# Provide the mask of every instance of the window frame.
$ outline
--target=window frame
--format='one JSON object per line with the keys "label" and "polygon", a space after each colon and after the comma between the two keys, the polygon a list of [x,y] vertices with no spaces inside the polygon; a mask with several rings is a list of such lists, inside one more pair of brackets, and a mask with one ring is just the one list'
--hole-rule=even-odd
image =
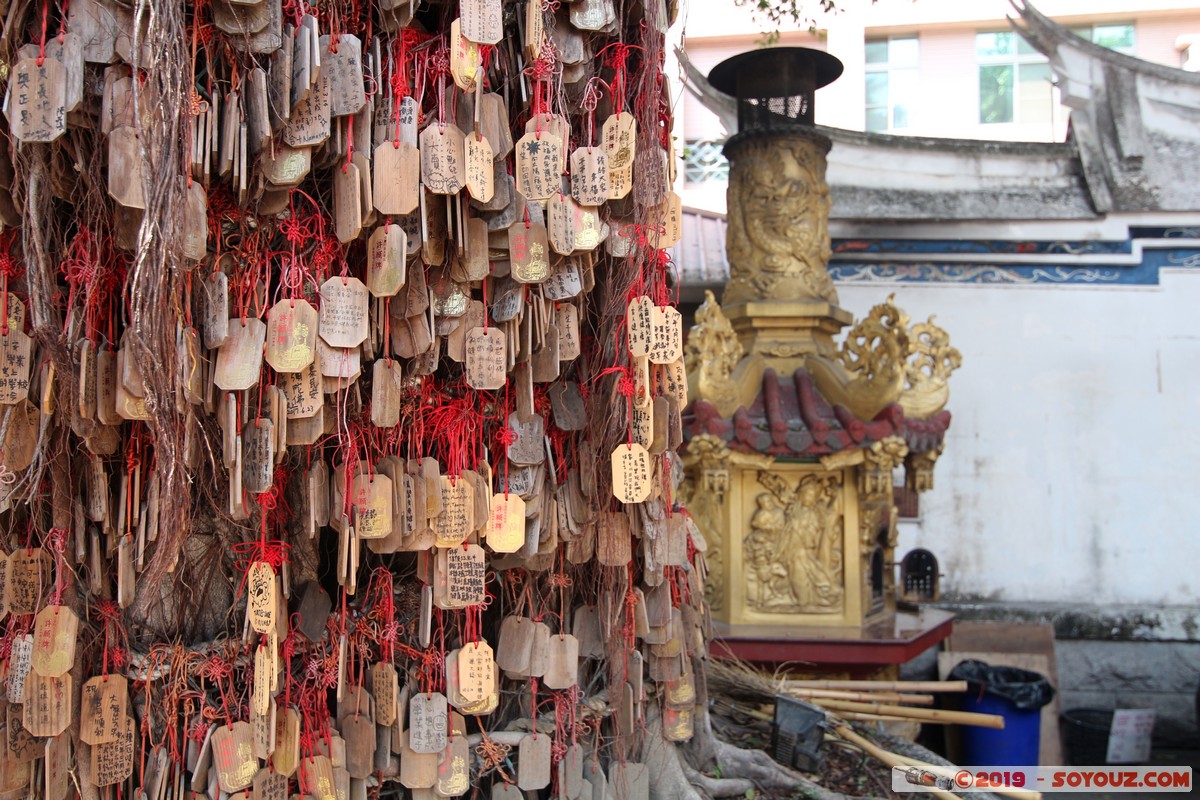
{"label": "window frame", "polygon": [[[1034,121],[1020,119],[1021,93],[1020,67],[1026,66],[1049,64],[1047,57],[1030,47],[1031,52],[1022,52],[1023,38],[1018,31],[1011,29],[984,29],[975,31],[976,101],[977,124],[982,126],[1001,125],[1036,125],[1055,124],[1054,105],[1049,119]],[[1013,76],[1010,120],[991,123],[983,119],[983,95],[981,82],[983,67],[1006,66],[1011,67]],[[1124,22],[1098,22],[1068,27],[1072,32],[1094,43],[1096,29],[1129,28],[1131,43],[1128,47],[1110,48],[1115,52],[1131,55],[1136,55],[1137,35],[1136,21]],[[980,54],[979,49],[980,36],[1003,33],[1011,36],[1012,45],[1006,54]],[[1052,80],[1052,94],[1057,88],[1057,83]]]}
{"label": "window frame", "polygon": [[[880,62],[868,62],[864,56],[864,132],[887,133],[908,130],[916,126],[912,118],[915,110],[910,98],[909,103],[898,103],[892,84],[892,77],[896,72],[911,71],[915,77],[919,77],[921,52],[919,33],[867,38],[864,42],[865,48],[873,44],[883,43],[887,44],[887,59]],[[867,95],[866,82],[872,74],[882,74],[887,77],[886,104],[870,103]],[[896,41],[913,41],[915,49],[915,58],[912,63],[894,61],[892,55],[892,44]],[[886,109],[887,126],[882,129],[873,129],[869,123],[870,111]],[[895,126],[895,112],[898,105],[906,106],[910,115],[907,126]]]}

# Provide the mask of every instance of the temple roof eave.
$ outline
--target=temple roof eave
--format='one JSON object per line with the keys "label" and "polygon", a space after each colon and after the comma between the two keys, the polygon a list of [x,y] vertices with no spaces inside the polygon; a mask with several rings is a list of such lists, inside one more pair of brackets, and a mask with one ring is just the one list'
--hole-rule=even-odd
{"label": "temple roof eave", "polygon": [[726,442],[731,450],[744,453],[757,453],[781,459],[815,460],[827,455],[868,448],[874,443],[894,437],[903,439],[911,455],[940,451],[951,420],[951,412],[943,409],[925,419],[908,418],[899,402],[889,404],[871,420],[860,419],[842,405],[832,405],[821,396],[808,372],[801,367],[789,378],[781,379],[771,368],[764,371],[762,388],[751,404],[740,406],[730,417],[723,417],[714,404],[701,399],[695,400],[683,411],[683,429],[685,444],[697,436],[708,434]]}

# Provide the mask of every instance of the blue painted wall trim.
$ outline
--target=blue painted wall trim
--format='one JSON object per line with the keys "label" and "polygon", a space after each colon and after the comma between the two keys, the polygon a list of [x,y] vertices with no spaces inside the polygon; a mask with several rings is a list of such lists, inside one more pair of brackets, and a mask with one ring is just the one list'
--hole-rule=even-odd
{"label": "blue painted wall trim", "polygon": [[[1134,228],[1128,241],[1049,242],[889,240],[835,239],[829,269],[834,280],[841,283],[884,282],[1007,285],[1026,285],[1155,286],[1160,284],[1160,271],[1165,268],[1200,269],[1200,228]],[[887,261],[888,254],[907,256],[903,261]],[[1046,255],[1046,260],[1029,263],[1026,258]],[[1104,256],[1104,260],[1088,264],[1088,256]],[[1023,257],[1021,264],[1008,260],[1010,256]],[[960,260],[964,256],[980,256],[968,261]],[[959,257],[953,261],[945,260],[946,255]],[[924,254],[928,259],[913,259]]]}

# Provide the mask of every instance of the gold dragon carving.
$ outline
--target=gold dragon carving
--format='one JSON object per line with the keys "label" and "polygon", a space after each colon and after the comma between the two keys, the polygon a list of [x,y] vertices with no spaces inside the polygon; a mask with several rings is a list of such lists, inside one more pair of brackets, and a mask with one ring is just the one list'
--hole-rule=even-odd
{"label": "gold dragon carving", "polygon": [[723,296],[726,305],[757,300],[785,299],[790,300],[815,299],[837,304],[837,293],[827,268],[831,252],[827,221],[830,207],[829,189],[825,179],[825,154],[829,144],[810,137],[792,136],[767,139],[749,139],[740,143],[733,158],[728,195],[727,253],[732,275]]}

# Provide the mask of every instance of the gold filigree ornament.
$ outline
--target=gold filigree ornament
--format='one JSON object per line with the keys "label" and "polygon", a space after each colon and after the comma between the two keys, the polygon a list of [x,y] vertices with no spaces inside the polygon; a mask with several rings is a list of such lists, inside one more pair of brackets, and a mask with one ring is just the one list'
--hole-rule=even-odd
{"label": "gold filigree ornament", "polygon": [[747,357],[730,323],[711,291],[705,290],[705,300],[695,313],[695,322],[689,334],[684,355],[690,397],[710,402],[723,417],[730,417],[738,408],[751,405],[761,388],[761,378],[766,365],[763,357],[755,353]]}
{"label": "gold filigree ornament", "polygon": [[934,324],[935,317],[931,316],[927,322],[915,325],[910,329],[909,344],[910,357],[906,373],[906,387],[899,400],[907,416],[919,419],[928,418],[945,407],[949,397],[948,377],[963,364],[961,353],[950,345],[950,336],[945,330]]}
{"label": "gold filigree ornament", "polygon": [[949,345],[949,333],[934,324],[932,317],[926,322],[909,327],[910,316],[894,304],[894,295],[890,295],[886,301],[873,307],[868,315],[852,327],[834,358],[815,355],[806,359],[806,367],[812,376],[820,393],[831,403],[843,405],[860,419],[871,420],[891,403],[900,403],[908,417],[919,419],[927,418],[943,409],[949,397],[948,378],[962,363],[961,353]]}
{"label": "gold filigree ornament", "polygon": [[851,328],[834,358],[816,355],[807,358],[805,364],[819,391],[830,403],[842,405],[860,419],[871,420],[891,403],[897,402],[904,390],[906,375],[906,360],[909,351],[908,316],[894,304],[892,294],[887,301],[873,307],[868,315]]}

